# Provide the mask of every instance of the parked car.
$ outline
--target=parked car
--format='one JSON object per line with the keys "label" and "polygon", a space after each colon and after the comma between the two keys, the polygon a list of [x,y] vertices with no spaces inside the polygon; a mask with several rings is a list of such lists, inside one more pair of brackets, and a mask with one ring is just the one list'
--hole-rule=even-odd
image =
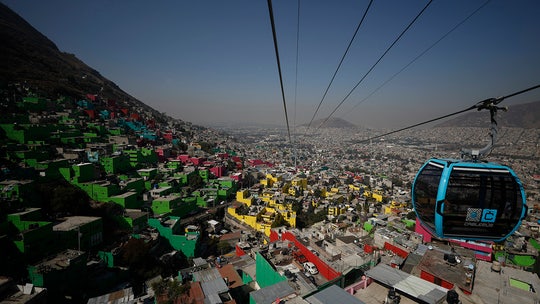
{"label": "parked car", "polygon": [[308,272],[313,275],[318,274],[318,270],[316,266],[311,262],[305,262],[303,265],[304,269]]}
{"label": "parked car", "polygon": [[302,265],[306,262],[308,262],[307,258],[299,251],[294,251],[293,254],[293,258],[294,258]]}

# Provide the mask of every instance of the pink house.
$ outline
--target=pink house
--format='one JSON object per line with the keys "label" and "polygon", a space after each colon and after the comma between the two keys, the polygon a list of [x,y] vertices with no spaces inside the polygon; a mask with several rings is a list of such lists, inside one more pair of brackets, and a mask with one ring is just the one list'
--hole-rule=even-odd
{"label": "pink house", "polygon": [[193,165],[197,166],[202,165],[202,163],[207,159],[200,157],[202,158],[197,157],[193,157],[189,159]]}
{"label": "pink house", "polygon": [[162,135],[164,139],[168,142],[172,142],[173,136],[173,134],[169,131],[167,132]]}
{"label": "pink house", "polygon": [[226,168],[223,166],[214,166],[216,167],[211,167],[209,170],[212,174],[218,178],[223,177],[226,171]]}
{"label": "pink house", "polygon": [[182,155],[178,155],[177,159],[181,160],[185,165],[187,163],[189,159],[189,155],[185,154],[180,154]]}
{"label": "pink house", "polygon": [[248,162],[250,166],[255,166],[262,165],[265,163],[262,160],[258,159],[251,159],[253,160],[249,160]]}
{"label": "pink house", "polygon": [[209,160],[203,162],[203,164],[204,167],[210,167],[215,165],[215,162],[213,161],[207,161]]}
{"label": "pink house", "polygon": [[229,157],[228,153],[218,153],[217,156],[218,157],[222,159],[228,159]]}

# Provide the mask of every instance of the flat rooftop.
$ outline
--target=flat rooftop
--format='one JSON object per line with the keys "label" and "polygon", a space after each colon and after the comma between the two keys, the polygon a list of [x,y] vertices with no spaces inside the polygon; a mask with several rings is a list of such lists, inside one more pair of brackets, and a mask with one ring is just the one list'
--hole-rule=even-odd
{"label": "flat rooftop", "polygon": [[65,221],[61,223],[54,226],[53,227],[53,231],[69,231],[81,226],[101,219],[100,217],[78,216],[74,216],[65,218],[64,217]]}
{"label": "flat rooftop", "polygon": [[388,288],[392,288],[402,295],[402,300],[406,295],[412,299],[416,299],[421,303],[440,303],[446,296],[448,289],[442,287],[415,276],[409,274],[385,264],[379,264],[365,273],[367,277],[371,278],[378,283]]}
{"label": "flat rooftop", "polygon": [[[534,273],[509,267],[502,266],[500,272],[496,272],[491,269],[492,263],[484,261],[477,261],[477,266],[474,284],[474,289],[472,295],[481,298],[486,303],[505,303],[510,304],[514,303],[519,304],[536,303],[540,303],[540,278]],[[468,298],[465,296],[460,296],[460,300]],[[464,304],[468,302],[462,300]]]}
{"label": "flat rooftop", "polygon": [[[469,267],[471,264],[474,269],[474,262],[475,260],[473,251],[457,248],[455,253],[441,248],[435,248],[426,251],[419,264],[414,267],[412,274],[420,276],[422,271],[448,282],[466,291],[472,291],[473,285],[472,275],[474,272]],[[445,258],[445,254],[454,254],[461,261],[458,263],[449,263]]]}
{"label": "flat rooftop", "polygon": [[69,249],[59,253],[51,258],[41,261],[39,264],[35,265],[38,269],[38,272],[42,273],[47,272],[51,270],[57,270],[67,268],[70,264],[73,259],[77,258],[83,254],[83,252]]}

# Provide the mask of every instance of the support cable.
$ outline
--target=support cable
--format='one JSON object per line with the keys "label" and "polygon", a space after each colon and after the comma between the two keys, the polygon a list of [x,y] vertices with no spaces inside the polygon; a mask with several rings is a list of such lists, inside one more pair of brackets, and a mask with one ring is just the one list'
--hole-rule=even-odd
{"label": "support cable", "polygon": [[406,130],[426,124],[439,120],[453,116],[475,109],[479,111],[485,109],[490,109],[490,106],[498,104],[504,100],[527,92],[533,90],[540,88],[540,84],[533,86],[528,88],[508,95],[496,98],[490,98],[479,102],[472,106],[462,110],[449,114],[445,115],[416,124],[396,130],[392,131],[357,142],[362,143],[371,141],[371,140],[383,137]]}
{"label": "support cable", "polygon": [[348,45],[343,55],[342,56],[340,61],[324,93],[313,115],[308,125],[307,129],[309,129],[319,110],[337,74],[350,48],[360,28],[363,23],[372,4],[374,0],[370,0],[370,1],[352,37],[350,40]]}
{"label": "support cable", "polygon": [[341,106],[350,96],[363,81],[371,72],[384,57],[401,38],[410,28],[418,19],[434,0],[430,0],[424,7],[417,15],[401,33],[379,58],[364,75],[342,100],[327,117],[317,128],[317,130],[328,121],[331,117]]}
{"label": "support cable", "polygon": [[297,163],[297,156],[296,141],[297,137],[296,132],[296,125],[297,103],[297,98],[298,78],[298,74],[299,52],[299,41],[300,19],[300,0],[298,0],[297,11],[297,24],[296,47],[296,51],[295,74],[295,79],[294,102],[294,109],[293,126],[293,130],[294,138],[295,142],[293,143],[294,155],[294,166],[296,169]]}
{"label": "support cable", "polygon": [[291,142],[291,135],[288,116],[285,95],[284,90],[282,73],[281,68],[278,48],[276,31],[275,29],[275,25],[271,0],[267,0],[270,19],[273,37],[274,47],[276,55],[276,59],[277,63],[280,82],[282,98],[284,110],[287,129],[288,134],[289,142]]}
{"label": "support cable", "polygon": [[400,74],[411,65],[433,48],[444,39],[464,23],[484,7],[492,0],[487,0],[479,7],[451,29],[431,45],[418,55],[411,61],[407,64],[378,87],[367,96],[363,99],[359,101],[356,105],[352,107],[350,111],[347,111],[344,115],[351,113],[357,106],[364,102],[372,96],[392,80]]}

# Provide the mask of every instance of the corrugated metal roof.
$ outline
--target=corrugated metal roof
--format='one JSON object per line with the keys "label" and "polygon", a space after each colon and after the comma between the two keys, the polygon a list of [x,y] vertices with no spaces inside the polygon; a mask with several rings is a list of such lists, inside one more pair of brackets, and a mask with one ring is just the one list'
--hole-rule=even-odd
{"label": "corrugated metal roof", "polygon": [[427,303],[442,303],[446,297],[448,289],[442,287],[424,280],[418,277],[410,275],[398,269],[389,266],[385,264],[380,264],[364,273],[367,276],[387,286],[394,288],[399,291],[421,300]]}
{"label": "corrugated metal roof", "polygon": [[294,293],[293,289],[288,283],[288,281],[283,281],[273,285],[251,292],[250,295],[257,304],[270,304],[274,302],[278,298],[283,298],[288,296]]}
{"label": "corrugated metal roof", "polygon": [[339,303],[340,304],[364,304],[364,302],[354,297],[348,293],[344,290],[335,285],[332,285],[327,288],[305,299],[307,302],[313,304]]}
{"label": "corrugated metal roof", "polygon": [[217,278],[221,278],[221,276],[219,272],[216,268],[210,268],[202,270],[193,273],[193,280],[196,281],[202,282],[211,281]]}
{"label": "corrugated metal roof", "polygon": [[213,280],[202,282],[201,281],[201,286],[206,297],[209,297],[210,295],[223,293],[228,291],[228,287],[221,276],[220,277]]}
{"label": "corrugated metal roof", "polygon": [[133,292],[131,287],[129,288],[117,291],[97,297],[92,298],[88,300],[87,304],[100,304],[104,303],[113,304],[121,304],[119,303],[129,304],[136,303]]}
{"label": "corrugated metal roof", "polygon": [[198,257],[197,257],[193,258],[194,267],[195,266],[202,266],[207,264],[207,261],[205,259]]}

